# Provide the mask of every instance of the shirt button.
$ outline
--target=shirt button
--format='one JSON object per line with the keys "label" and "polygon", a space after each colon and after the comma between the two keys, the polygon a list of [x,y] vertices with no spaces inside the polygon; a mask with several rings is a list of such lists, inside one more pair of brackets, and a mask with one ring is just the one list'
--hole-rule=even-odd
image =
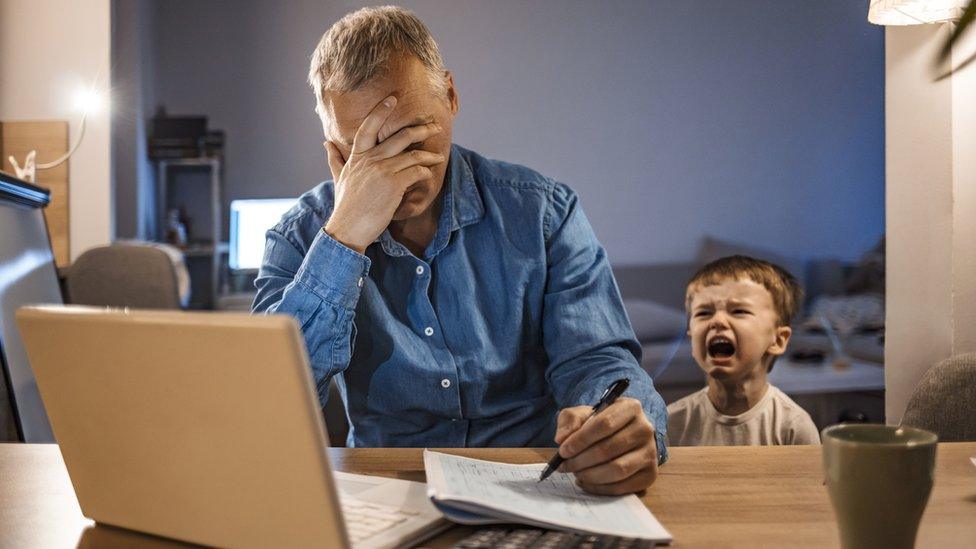
{"label": "shirt button", "polygon": [[416,269],[416,274],[419,275],[423,275],[423,274],[425,270],[423,266],[417,266]]}
{"label": "shirt button", "polygon": [[424,330],[424,334],[427,336],[432,336],[434,332],[433,328],[431,327],[426,327]]}
{"label": "shirt button", "polygon": [[441,386],[444,388],[449,388],[451,385],[451,381],[448,379],[446,378],[441,380]]}
{"label": "shirt button", "polygon": [[357,282],[357,286],[361,288],[362,287],[364,282],[363,281],[363,277],[360,277]]}

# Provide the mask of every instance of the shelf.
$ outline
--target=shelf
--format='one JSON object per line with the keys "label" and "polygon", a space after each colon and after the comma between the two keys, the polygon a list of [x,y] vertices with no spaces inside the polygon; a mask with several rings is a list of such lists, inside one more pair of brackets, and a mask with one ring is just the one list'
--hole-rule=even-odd
{"label": "shelf", "polygon": [[[209,244],[192,244],[187,247],[180,249],[185,257],[208,257],[213,255],[214,251],[214,247]],[[217,253],[222,254],[229,253],[229,244],[226,242],[220,242],[217,247]]]}
{"label": "shelf", "polygon": [[[222,221],[223,167],[223,157],[192,157],[190,158],[158,159],[154,162],[157,170],[156,187],[156,236],[161,239],[165,234],[164,226],[170,207],[170,198],[167,189],[176,184],[175,179],[190,175],[189,171],[201,170],[210,173],[206,179],[209,184],[210,239],[197,239],[182,251],[190,272],[194,303],[210,308],[214,307],[221,288],[221,280],[224,268],[224,259],[230,248],[226,242],[219,242],[219,237],[224,229]],[[200,183],[199,178],[193,178],[196,184]]]}
{"label": "shelf", "polygon": [[162,167],[207,167],[218,166],[222,162],[222,158],[212,157],[196,157],[194,158],[160,159],[154,161]]}

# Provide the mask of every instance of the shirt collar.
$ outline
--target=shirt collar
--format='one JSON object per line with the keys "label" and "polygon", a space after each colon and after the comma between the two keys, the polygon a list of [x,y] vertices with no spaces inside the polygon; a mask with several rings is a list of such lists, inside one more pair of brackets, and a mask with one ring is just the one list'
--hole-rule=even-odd
{"label": "shirt collar", "polygon": [[[453,213],[451,230],[455,230],[481,220],[484,215],[484,206],[474,178],[473,170],[456,145],[452,145],[449,169],[450,175],[450,186],[453,199],[450,205]],[[445,200],[445,210],[448,204]]]}
{"label": "shirt collar", "polygon": [[[453,231],[480,221],[484,215],[484,205],[474,178],[473,170],[456,145],[452,145],[446,179],[442,194],[443,206],[434,238],[425,252],[426,259],[434,257],[446,246]],[[402,256],[410,253],[404,246],[394,240],[387,229],[377,238],[386,253],[392,256]]]}

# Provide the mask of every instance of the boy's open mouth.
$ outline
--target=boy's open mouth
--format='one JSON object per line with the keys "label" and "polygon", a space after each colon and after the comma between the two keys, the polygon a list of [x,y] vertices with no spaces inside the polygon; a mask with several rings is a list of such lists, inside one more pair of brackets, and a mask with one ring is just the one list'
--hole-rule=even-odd
{"label": "boy's open mouth", "polygon": [[707,351],[709,356],[720,359],[731,358],[735,353],[735,345],[731,340],[723,336],[715,336],[707,343]]}

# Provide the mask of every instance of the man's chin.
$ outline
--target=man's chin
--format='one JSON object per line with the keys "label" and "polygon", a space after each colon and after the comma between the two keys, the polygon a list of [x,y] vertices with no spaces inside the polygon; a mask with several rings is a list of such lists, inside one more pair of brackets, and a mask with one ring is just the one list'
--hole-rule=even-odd
{"label": "man's chin", "polygon": [[401,203],[392,218],[392,221],[404,221],[410,219],[419,215],[423,210],[413,205]]}
{"label": "man's chin", "polygon": [[403,221],[417,216],[425,212],[429,205],[425,199],[425,193],[417,191],[412,191],[406,194],[394,213],[392,219],[394,221]]}

